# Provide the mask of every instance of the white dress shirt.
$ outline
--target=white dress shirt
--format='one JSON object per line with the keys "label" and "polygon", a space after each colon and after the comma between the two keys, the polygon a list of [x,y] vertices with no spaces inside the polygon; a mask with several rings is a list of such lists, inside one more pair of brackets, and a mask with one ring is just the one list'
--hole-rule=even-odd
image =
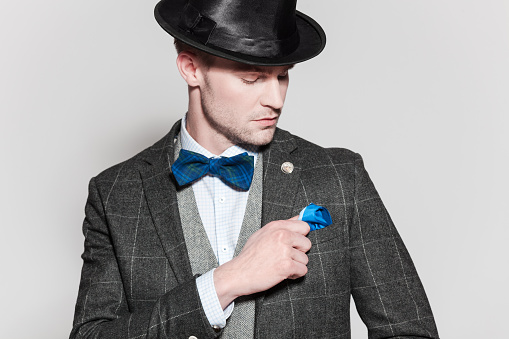
{"label": "white dress shirt", "polygon": [[[192,184],[194,194],[201,220],[213,250],[220,266],[233,258],[244,216],[249,192],[234,188],[226,184],[217,176],[208,174]],[[223,311],[219,302],[215,288],[213,278],[213,269],[197,278],[197,287],[204,311],[211,325],[216,325],[222,328],[226,325],[226,319],[230,316],[234,306],[234,301]],[[253,157],[256,165],[258,147],[254,146],[243,147],[236,145],[230,147],[219,156],[214,155],[196,142],[189,134],[186,129],[186,116],[183,117],[181,126],[180,137],[182,149],[198,153],[210,158],[217,158],[221,156],[230,157],[246,152]]]}

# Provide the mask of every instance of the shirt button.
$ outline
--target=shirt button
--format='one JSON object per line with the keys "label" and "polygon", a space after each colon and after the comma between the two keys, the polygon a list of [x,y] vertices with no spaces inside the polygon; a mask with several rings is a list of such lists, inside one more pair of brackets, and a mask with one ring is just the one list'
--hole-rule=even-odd
{"label": "shirt button", "polygon": [[227,247],[223,247],[222,250],[223,252],[227,252],[228,248],[227,250]]}
{"label": "shirt button", "polygon": [[224,203],[225,202],[225,198],[223,197],[222,196],[219,200],[220,203]]}

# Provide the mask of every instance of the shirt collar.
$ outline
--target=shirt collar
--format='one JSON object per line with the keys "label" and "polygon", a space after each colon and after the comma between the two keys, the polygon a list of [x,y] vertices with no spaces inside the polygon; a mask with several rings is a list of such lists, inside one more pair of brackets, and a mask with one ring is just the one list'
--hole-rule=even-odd
{"label": "shirt collar", "polygon": [[251,156],[254,156],[255,163],[256,161],[258,153],[258,146],[250,145],[234,145],[230,147],[218,156],[215,155],[207,150],[203,147],[191,137],[186,128],[186,121],[187,113],[182,119],[180,134],[180,140],[182,149],[198,153],[208,158],[216,158],[220,156],[230,157],[246,152]]}

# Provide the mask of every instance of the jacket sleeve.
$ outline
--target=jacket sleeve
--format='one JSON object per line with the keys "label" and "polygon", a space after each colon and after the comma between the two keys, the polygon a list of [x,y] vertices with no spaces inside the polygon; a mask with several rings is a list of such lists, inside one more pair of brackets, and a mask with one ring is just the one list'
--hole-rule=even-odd
{"label": "jacket sleeve", "polygon": [[439,338],[430,306],[424,290],[408,252],[364,167],[361,156],[356,155],[355,166],[355,184],[353,221],[350,231],[351,275],[351,288],[356,307],[361,318],[368,328],[368,338]]}
{"label": "jacket sleeve", "polygon": [[155,302],[146,303],[150,306],[132,311],[126,298],[125,285],[121,277],[115,251],[104,215],[103,203],[93,178],[89,186],[89,195],[85,210],[86,215],[83,226],[83,230],[85,238],[85,249],[82,256],[83,266],[72,331],[70,335],[70,339],[87,338],[121,339],[142,338],[187,338],[193,335],[199,338],[215,338],[221,334],[214,331],[208,323],[202,307],[194,278],[187,282],[179,285],[158,298]]}

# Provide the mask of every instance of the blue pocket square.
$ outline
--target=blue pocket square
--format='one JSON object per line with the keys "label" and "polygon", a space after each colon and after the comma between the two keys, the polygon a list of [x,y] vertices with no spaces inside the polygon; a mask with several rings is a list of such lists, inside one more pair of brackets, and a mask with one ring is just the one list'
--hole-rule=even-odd
{"label": "blue pocket square", "polygon": [[315,205],[311,203],[300,212],[299,216],[299,220],[307,222],[310,226],[310,231],[321,229],[332,224],[332,220],[329,211],[324,207]]}

